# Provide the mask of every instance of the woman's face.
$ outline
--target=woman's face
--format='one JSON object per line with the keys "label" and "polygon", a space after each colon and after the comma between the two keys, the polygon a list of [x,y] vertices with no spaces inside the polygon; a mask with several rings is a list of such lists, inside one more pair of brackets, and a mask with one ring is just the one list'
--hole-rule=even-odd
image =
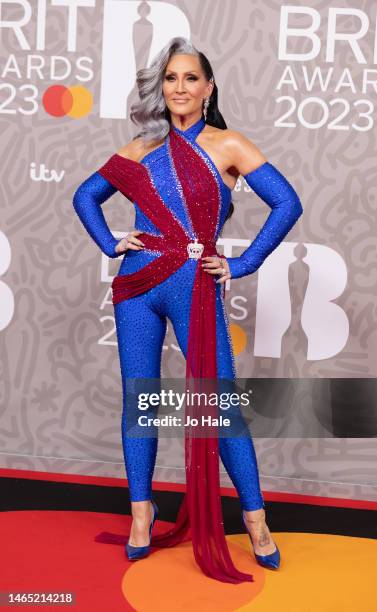
{"label": "woman's face", "polygon": [[213,88],[213,84],[207,80],[201,67],[199,59],[197,56],[185,54],[178,54],[171,57],[165,71],[163,83],[163,92],[167,106],[172,114],[181,115],[201,114],[202,111],[203,99],[211,95]]}

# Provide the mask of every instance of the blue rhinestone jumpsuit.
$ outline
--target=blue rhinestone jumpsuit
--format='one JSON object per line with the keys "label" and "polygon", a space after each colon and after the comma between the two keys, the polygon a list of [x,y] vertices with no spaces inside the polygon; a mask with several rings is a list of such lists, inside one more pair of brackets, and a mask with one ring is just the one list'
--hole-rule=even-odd
{"label": "blue rhinestone jumpsuit", "polygon": [[[152,481],[157,452],[158,437],[134,438],[126,435],[126,425],[125,387],[127,378],[160,378],[162,349],[167,327],[167,318],[171,322],[181,351],[186,357],[191,297],[197,260],[188,259],[179,269],[164,281],[141,294],[116,304],[114,310],[123,389],[122,442],[131,501],[149,500],[152,496]],[[273,165],[267,162],[243,178],[272,209],[269,218],[251,245],[240,257],[228,258],[232,278],[239,278],[256,270],[272,250],[277,247],[303,211],[297,195],[289,183]],[[219,437],[219,449],[220,457],[239,496],[242,509],[247,511],[265,507],[260,485],[256,455],[250,434],[239,437]],[[74,208],[88,232],[104,253],[111,257],[118,257],[115,247],[118,242],[110,232],[100,205],[118,190],[96,171],[78,187],[73,199]],[[141,161],[149,170],[157,190],[165,203],[184,226],[188,233],[193,236],[191,225],[165,140],[164,144],[146,155]],[[236,374],[235,365],[221,284],[216,284],[216,297],[217,370],[219,378],[235,379]],[[184,131],[172,126],[180,135],[187,139],[204,160],[218,182],[221,199],[221,206],[216,238],[218,239],[230,206],[231,193],[208,154],[196,142],[196,138],[206,124],[203,117]],[[158,256],[150,250],[128,250],[123,256],[118,275],[129,274],[141,268]],[[134,201],[135,211],[135,229],[152,233],[159,232]]]}

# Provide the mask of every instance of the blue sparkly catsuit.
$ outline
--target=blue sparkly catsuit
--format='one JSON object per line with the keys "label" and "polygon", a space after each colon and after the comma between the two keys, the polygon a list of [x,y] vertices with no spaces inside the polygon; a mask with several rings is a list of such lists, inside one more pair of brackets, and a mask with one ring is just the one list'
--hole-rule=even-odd
{"label": "blue sparkly catsuit", "polygon": [[[115,304],[114,309],[123,388],[124,402],[126,397],[125,388],[127,378],[160,378],[162,349],[167,327],[167,318],[171,321],[180,348],[186,358],[191,300],[196,267],[201,260],[188,259],[179,269],[164,281],[141,294]],[[302,211],[300,202],[292,187],[273,165],[266,163],[243,177],[269,205],[273,210],[253,243],[240,257],[228,258],[232,278],[238,278],[256,270],[267,256],[283,239]],[[219,451],[221,459],[238,493],[242,510],[254,510],[265,506],[261,493],[255,449],[250,435],[239,437],[219,437]],[[94,240],[109,257],[116,257],[115,247],[118,242],[107,227],[100,205],[118,190],[96,171],[78,187],[73,202],[76,211],[85,227]],[[122,426],[122,441],[131,501],[149,500],[152,496],[152,481],[156,458],[158,437],[134,438],[126,435],[126,407],[123,405]],[[163,145],[147,154],[141,161],[149,170],[156,188],[165,203],[184,226],[188,233],[193,236],[190,220],[187,214],[165,140]],[[235,379],[236,373],[227,317],[222,294],[222,284],[216,284],[217,373],[219,378]],[[196,138],[206,124],[202,118],[184,131],[172,126],[178,133],[188,140],[205,161],[218,182],[221,198],[220,216],[216,234],[218,238],[228,212],[232,194],[208,155],[197,143]],[[123,275],[137,271],[158,256],[149,250],[129,250],[124,254],[118,274]],[[135,229],[152,233],[159,232],[134,201],[135,211]]]}

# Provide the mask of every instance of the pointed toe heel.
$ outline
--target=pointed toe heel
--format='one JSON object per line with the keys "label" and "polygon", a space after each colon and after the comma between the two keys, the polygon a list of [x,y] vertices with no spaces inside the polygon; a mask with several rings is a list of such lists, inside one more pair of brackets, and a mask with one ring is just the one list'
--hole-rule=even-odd
{"label": "pointed toe heel", "polygon": [[139,546],[139,547],[131,545],[127,542],[125,547],[125,551],[127,555],[128,561],[133,561],[144,558],[148,556],[150,551],[150,545],[152,530],[156,519],[158,514],[158,508],[156,503],[152,499],[151,501],[153,508],[153,518],[150,525],[149,530],[149,544],[145,546]]}
{"label": "pointed toe heel", "polygon": [[255,557],[257,561],[261,566],[271,569],[278,569],[280,565],[280,552],[275,542],[276,550],[268,555],[259,555],[254,552]]}
{"label": "pointed toe heel", "polygon": [[245,517],[244,512],[242,512],[243,521],[250,539],[253,550],[257,563],[262,566],[269,569],[278,569],[280,565],[281,556],[280,558],[280,552],[276,543],[275,544],[276,550],[271,553],[267,555],[260,555],[255,552],[254,545],[250,534],[247,528],[247,525]]}

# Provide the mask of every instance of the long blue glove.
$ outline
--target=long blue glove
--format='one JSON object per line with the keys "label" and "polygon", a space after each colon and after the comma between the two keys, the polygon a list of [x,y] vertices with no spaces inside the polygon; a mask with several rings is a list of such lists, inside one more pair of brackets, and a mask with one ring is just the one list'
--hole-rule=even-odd
{"label": "long blue glove", "polygon": [[108,198],[114,194],[117,190],[113,185],[98,172],[95,172],[86,179],[77,189],[73,197],[73,206],[88,233],[104,253],[111,258],[119,257],[120,253],[115,253],[115,247],[119,241],[112,234],[106,222],[101,206]]}
{"label": "long blue glove", "polygon": [[238,257],[227,258],[232,278],[240,278],[257,270],[262,264],[266,258],[281,242],[303,212],[300,200],[296,192],[284,176],[270,162],[264,162],[262,165],[244,176],[245,180],[258,196],[264,200],[272,209],[266,221],[249,247]]}

